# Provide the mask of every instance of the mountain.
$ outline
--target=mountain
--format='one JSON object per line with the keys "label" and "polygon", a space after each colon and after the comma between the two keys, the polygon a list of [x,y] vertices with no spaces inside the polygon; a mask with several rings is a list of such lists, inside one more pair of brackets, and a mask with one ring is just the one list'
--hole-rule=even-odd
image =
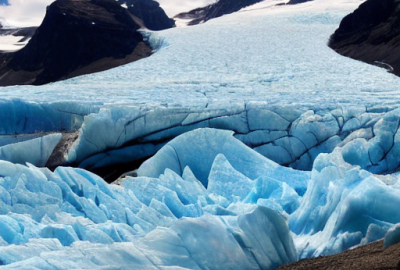
{"label": "mountain", "polygon": [[359,6],[359,8],[344,18],[341,22],[339,27],[330,38],[329,46],[340,54],[358,60],[383,67],[400,77],[400,2],[395,0],[368,0]]}
{"label": "mountain", "polygon": [[160,6],[158,2],[151,0],[119,0],[118,3],[126,5],[129,12],[143,21],[143,23],[148,29],[153,30],[162,30],[174,27],[175,25],[174,20],[169,18],[164,11]]}
{"label": "mountain", "polygon": [[[208,20],[239,11],[241,9],[254,4],[264,1],[265,0],[220,0],[215,3],[207,6],[194,9],[188,12],[181,13],[175,16],[174,19],[189,20],[188,25],[194,25],[208,21]],[[313,0],[291,0],[286,4],[297,4],[307,2]]]}
{"label": "mountain", "polygon": [[264,0],[220,0],[213,4],[209,5],[205,7],[198,8],[185,13],[181,13],[175,16],[175,18],[180,19],[191,20],[187,25],[195,25],[209,20],[215,18],[228,14],[235,12],[243,8],[255,4]]}
{"label": "mountain", "polygon": [[[146,32],[146,39],[156,49],[152,56],[113,69],[35,87],[28,85],[0,88],[0,268],[5,269],[273,269],[293,261],[337,254],[384,238],[384,243],[400,242],[400,125],[400,96],[398,90],[400,78],[381,69],[340,55],[327,46],[327,41],[344,17],[359,6],[360,0],[316,0],[300,6],[276,5],[233,13],[194,27],[175,28],[160,32]],[[368,253],[384,260],[387,254],[399,258],[398,247]],[[120,168],[130,171],[118,180],[119,185],[108,184]],[[340,269],[347,259],[331,265],[329,260],[323,261],[323,269]],[[99,176],[92,172],[111,170]]]}
{"label": "mountain", "polygon": [[7,24],[5,20],[3,19],[5,18],[0,17],[0,29],[4,28]]}
{"label": "mountain", "polygon": [[27,84],[39,85],[80,75],[104,70],[136,60],[150,55],[151,49],[144,41],[142,35],[137,31],[140,27],[134,20],[128,11],[112,0],[84,0],[80,1],[58,0],[49,6],[42,24],[36,31],[29,43],[22,49],[12,54],[11,59],[0,67],[0,85]]}

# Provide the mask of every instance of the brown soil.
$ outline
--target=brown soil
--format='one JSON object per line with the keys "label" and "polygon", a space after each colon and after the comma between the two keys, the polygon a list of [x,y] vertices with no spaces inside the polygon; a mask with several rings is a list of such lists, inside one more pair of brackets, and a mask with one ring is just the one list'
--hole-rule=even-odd
{"label": "brown soil", "polygon": [[379,241],[335,255],[329,256],[323,256],[316,258],[303,260],[282,266],[277,270],[373,270],[371,269],[380,270],[387,269],[400,270],[400,243],[396,245],[391,246],[386,249],[383,248],[383,241]]}

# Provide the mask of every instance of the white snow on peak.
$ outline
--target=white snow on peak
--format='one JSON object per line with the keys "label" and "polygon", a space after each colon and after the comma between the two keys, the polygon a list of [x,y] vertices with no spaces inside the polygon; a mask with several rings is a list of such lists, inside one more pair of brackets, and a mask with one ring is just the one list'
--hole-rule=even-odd
{"label": "white snow on peak", "polygon": [[21,49],[28,43],[30,39],[24,39],[21,43],[21,40],[24,38],[20,36],[16,36],[8,35],[4,36],[0,35],[0,51],[16,51]]}
{"label": "white snow on peak", "polygon": [[[50,5],[54,0],[31,0],[27,1],[21,0],[9,0],[10,5],[6,6],[0,6],[0,17],[4,17],[13,25],[19,27],[36,26],[40,25],[45,15],[46,10],[46,6]],[[205,6],[216,1],[214,0],[159,0],[160,5],[165,11],[170,18],[181,12],[186,12],[196,8]],[[127,8],[126,5],[122,7]]]}
{"label": "white snow on peak", "polygon": [[2,27],[2,29],[7,29],[12,27],[9,25],[9,24],[4,18],[0,17],[0,24]]}
{"label": "white snow on peak", "polygon": [[201,7],[203,7],[216,2],[218,0],[157,0],[157,1],[164,10],[169,17],[173,17],[178,14],[183,12],[187,12],[194,9]]}

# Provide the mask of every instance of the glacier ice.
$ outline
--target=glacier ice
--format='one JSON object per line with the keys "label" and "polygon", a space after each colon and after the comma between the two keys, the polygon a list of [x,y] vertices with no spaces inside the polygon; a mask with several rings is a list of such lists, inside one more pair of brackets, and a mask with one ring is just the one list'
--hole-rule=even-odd
{"label": "glacier ice", "polygon": [[[382,234],[374,227],[378,227],[385,232],[400,218],[399,212],[393,206],[400,203],[400,195],[397,188],[386,184],[380,179],[357,166],[352,166],[344,161],[341,147],[337,149],[331,154],[321,154],[316,159],[307,191],[304,195],[298,210],[289,217],[289,222],[291,230],[298,235],[297,241],[301,259],[314,256],[335,254],[361,243],[368,243],[382,238]],[[373,229],[379,232],[374,235],[370,235]]]}
{"label": "glacier ice", "polygon": [[[6,269],[14,269],[28,264],[40,269],[67,269],[71,267],[90,268],[133,266],[149,268],[180,267],[184,269],[217,268],[222,265],[227,269],[274,269],[278,266],[298,259],[337,253],[352,247],[377,240],[385,235],[388,243],[397,237],[396,229],[388,230],[400,221],[397,206],[400,202],[400,185],[397,174],[386,176],[377,176],[345,160],[347,153],[345,147],[337,147],[331,154],[320,154],[316,159],[311,172],[299,171],[283,167],[269,160],[239,141],[228,131],[204,128],[192,131],[179,136],[164,146],[158,153],[139,168],[137,177],[127,177],[121,181],[122,186],[108,184],[98,176],[79,168],[58,167],[54,172],[28,164],[27,166],[0,161],[0,260]],[[353,146],[357,149],[357,141],[353,141]]]}
{"label": "glacier ice", "polygon": [[[398,125],[399,121],[399,110],[395,108],[376,108],[371,112],[367,112],[365,107],[338,106],[331,109],[315,108],[294,105],[280,106],[254,102],[243,104],[233,104],[227,109],[206,108],[200,109],[174,108],[160,108],[156,109],[131,107],[123,107],[101,108],[96,112],[84,114],[79,125],[60,136],[58,132],[50,133],[33,133],[23,128],[14,135],[7,131],[4,135],[0,135],[0,149],[1,159],[23,164],[27,162],[37,166],[44,166],[49,161],[52,166],[75,164],[82,168],[93,169],[142,160],[153,155],[169,141],[179,135],[198,128],[214,128],[235,131],[235,137],[261,154],[281,165],[286,165],[295,169],[310,170],[316,157],[321,153],[331,153],[336,146],[344,147],[345,160],[354,165],[358,165],[374,173],[390,173],[400,165]],[[355,143],[359,143],[364,152],[358,154],[351,152]],[[32,155],[23,154],[26,147],[32,149]],[[55,118],[56,123],[65,121]],[[72,141],[68,142],[68,136],[73,137]]]}
{"label": "glacier ice", "polygon": [[[342,17],[359,5],[359,1],[337,1],[328,4],[323,0],[317,0],[303,7],[288,6],[260,9],[252,8],[248,11],[229,15],[195,27],[171,29],[157,33],[143,32],[157,50],[151,57],[108,71],[83,76],[41,87],[21,86],[8,87],[0,89],[0,146],[43,136],[43,133],[78,132],[78,138],[68,146],[64,153],[54,165],[74,165],[89,169],[98,168],[122,162],[131,162],[152,156],[166,142],[181,134],[197,128],[209,127],[236,131],[235,136],[262,154],[280,164],[303,170],[311,170],[314,159],[320,152],[332,152],[334,147],[343,142],[348,142],[348,136],[371,140],[369,151],[372,160],[368,169],[377,173],[390,172],[400,163],[396,155],[398,144],[390,151],[377,142],[392,134],[390,130],[381,130],[378,123],[383,116],[398,108],[397,84],[399,79],[376,67],[366,65],[338,55],[326,46],[326,42]],[[354,133],[361,129],[372,129],[372,136]],[[24,160],[35,165],[41,165],[30,160]]]}
{"label": "glacier ice", "polygon": [[[124,187],[109,185],[95,175],[80,169],[58,167],[54,173],[31,165],[27,167],[3,161],[0,182],[2,193],[1,209],[9,208],[8,212],[0,216],[0,234],[3,243],[0,249],[0,261],[10,269],[29,264],[33,267],[49,269],[56,267],[63,269],[79,265],[83,268],[110,266],[136,265],[139,267],[178,266],[191,269],[213,268],[217,265],[223,265],[228,269],[235,269],[239,266],[246,269],[272,269],[280,265],[297,259],[297,253],[287,225],[284,218],[279,214],[262,206],[249,208],[246,213],[236,213],[232,210],[225,210],[232,215],[212,215],[207,213],[207,206],[219,204],[222,209],[232,205],[222,199],[224,194],[217,188],[207,190],[196,177],[189,167],[185,167],[182,177],[169,169],[157,178],[142,177],[126,179],[123,183]],[[234,170],[222,155],[216,155],[215,161],[222,170],[215,170],[216,179],[221,179],[226,169]],[[271,179],[276,187],[272,187],[257,196],[265,199],[285,196],[271,196],[270,192],[281,187]],[[194,135],[201,136],[209,130],[196,130]],[[235,190],[241,189],[241,183],[231,183]],[[264,188],[262,183],[253,192]],[[290,201],[290,196],[286,196],[285,201]],[[259,183],[269,182],[267,178]],[[206,244],[211,247],[204,250]],[[220,131],[222,136],[227,132]],[[294,201],[298,201],[298,197],[294,197]],[[248,180],[250,186],[252,181]],[[223,245],[224,249],[219,249]]]}
{"label": "glacier ice", "polygon": [[387,231],[386,235],[384,237],[384,246],[387,247],[388,247],[395,244],[400,243],[400,223],[398,223]]}
{"label": "glacier ice", "polygon": [[[9,161],[15,163],[25,164],[27,162],[34,164],[37,166],[44,167],[53,151],[62,138],[62,134],[58,133],[51,134],[29,140],[7,145],[0,147],[0,160],[4,160]],[[29,151],[26,150],[29,149]]]}
{"label": "glacier ice", "polygon": [[[303,258],[336,253],[386,237],[386,243],[397,241],[399,217],[398,209],[400,183],[399,179],[400,151],[398,78],[378,68],[345,58],[328,49],[325,43],[342,17],[358,5],[360,1],[334,1],[316,0],[301,8],[284,6],[236,13],[195,27],[170,29],[157,34],[146,32],[151,43],[158,44],[157,52],[150,57],[109,71],[83,76],[41,87],[18,86],[0,88],[0,266],[5,269],[107,269],[130,268],[161,269],[197,269],[227,267],[249,269],[272,269],[281,264]],[[107,184],[103,179],[85,170],[111,166],[151,157],[138,170],[138,177],[124,177],[120,186]],[[59,167],[53,171],[40,167],[54,161],[79,168]]]}
{"label": "glacier ice", "polygon": [[[138,170],[138,176],[157,177],[163,173],[166,168],[173,170],[176,174],[182,174],[183,169],[187,166],[191,169],[198,180],[206,187],[208,186],[209,177],[214,170],[220,170],[219,175],[223,175],[223,170],[229,170],[229,168],[220,169],[212,164],[218,162],[217,157],[221,152],[237,172],[253,180],[261,176],[269,176],[272,178],[278,178],[280,181],[289,183],[293,187],[300,193],[306,189],[307,180],[309,172],[297,172],[289,168],[284,168],[253,151],[232,136],[232,132],[213,129],[202,129],[202,132],[196,131],[188,132],[171,141],[151,158],[144,162]],[[244,154],[245,159],[241,158]],[[199,158],[202,162],[198,162]]]}

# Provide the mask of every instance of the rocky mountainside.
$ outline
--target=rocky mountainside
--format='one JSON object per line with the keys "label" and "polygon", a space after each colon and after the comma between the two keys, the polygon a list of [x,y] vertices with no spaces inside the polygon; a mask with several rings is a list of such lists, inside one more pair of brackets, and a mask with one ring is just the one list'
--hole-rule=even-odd
{"label": "rocky mountainside", "polygon": [[126,4],[130,13],[135,16],[142,20],[145,27],[151,30],[162,30],[174,27],[175,25],[174,20],[169,18],[164,11],[160,6],[158,2],[151,0],[119,0],[118,2],[121,4]]}
{"label": "rocky mountainside", "polygon": [[344,18],[339,27],[331,37],[328,45],[337,52],[345,56],[371,64],[374,64],[383,67],[397,75],[400,76],[400,1],[396,0],[368,0],[359,6],[359,8]]}
{"label": "rocky mountainside", "polygon": [[[215,3],[210,5],[192,10],[188,12],[181,13],[175,16],[176,19],[190,20],[189,25],[194,25],[205,22],[211,19],[215,18],[232,13],[238,11],[243,8],[263,1],[264,0],[220,0]],[[307,2],[313,0],[291,0],[286,4],[297,4]]]}
{"label": "rocky mountainside", "polygon": [[235,12],[243,8],[254,4],[263,1],[261,0],[220,0],[213,4],[209,5],[205,7],[195,9],[190,11],[186,13],[181,13],[175,16],[175,18],[182,19],[186,19],[191,20],[187,25],[195,25],[209,20],[215,18],[228,14]]}
{"label": "rocky mountainside", "polygon": [[49,6],[42,24],[38,29],[26,47],[12,54],[7,56],[10,60],[3,62],[0,68],[0,85],[30,84],[39,85],[80,75],[104,70],[142,58],[150,55],[151,49],[145,43],[141,34],[137,31],[140,27],[128,11],[113,0],[80,0],[76,1],[62,0],[57,0]]}

